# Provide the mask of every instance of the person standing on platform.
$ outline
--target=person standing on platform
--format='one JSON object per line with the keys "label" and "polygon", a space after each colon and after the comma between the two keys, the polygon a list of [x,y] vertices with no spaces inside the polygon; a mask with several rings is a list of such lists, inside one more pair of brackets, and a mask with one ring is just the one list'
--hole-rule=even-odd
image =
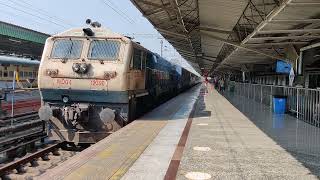
{"label": "person standing on platform", "polygon": [[224,90],[225,83],[223,78],[221,78],[219,82],[220,86],[220,91],[223,92]]}
{"label": "person standing on platform", "polygon": [[217,77],[214,77],[214,88],[217,89],[218,89],[218,81]]}

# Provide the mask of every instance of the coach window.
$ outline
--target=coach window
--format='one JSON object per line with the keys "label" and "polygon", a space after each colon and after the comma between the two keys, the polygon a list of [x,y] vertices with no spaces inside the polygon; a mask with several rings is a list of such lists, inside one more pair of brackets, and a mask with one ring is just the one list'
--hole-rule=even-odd
{"label": "coach window", "polygon": [[142,51],[137,49],[134,49],[133,59],[132,63],[133,61],[133,69],[137,70],[141,70],[142,68],[142,62],[141,64],[142,56]]}

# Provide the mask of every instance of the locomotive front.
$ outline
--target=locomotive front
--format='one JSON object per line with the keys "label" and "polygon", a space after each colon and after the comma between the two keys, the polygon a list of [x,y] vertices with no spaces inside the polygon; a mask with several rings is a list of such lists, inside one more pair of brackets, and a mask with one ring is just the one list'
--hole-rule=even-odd
{"label": "locomotive front", "polygon": [[128,101],[126,73],[129,60],[128,50],[130,45],[130,40],[107,29],[99,28],[86,28],[82,29],[73,29],[47,39],[38,73],[38,84],[42,100],[42,106],[39,111],[39,115],[41,119],[49,121],[49,135],[52,139],[78,143],[94,143],[122,127],[126,122],[128,111]]}

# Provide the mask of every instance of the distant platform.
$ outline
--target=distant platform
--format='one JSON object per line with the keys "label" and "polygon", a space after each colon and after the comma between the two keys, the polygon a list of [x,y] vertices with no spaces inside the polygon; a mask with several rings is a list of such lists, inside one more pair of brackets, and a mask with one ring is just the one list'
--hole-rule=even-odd
{"label": "distant platform", "polygon": [[[2,81],[1,79],[0,84],[0,89],[4,89],[2,90],[9,89],[13,89],[13,83],[9,81]],[[27,82],[21,82],[18,84],[19,83],[15,83],[15,89],[20,89],[20,87],[18,86],[22,86],[26,88],[27,87],[31,85]]]}
{"label": "distant platform", "polygon": [[[208,84],[195,87],[160,106],[149,113],[75,156],[57,167],[48,171],[37,179],[43,179],[50,176],[56,179],[142,179],[231,179],[315,179],[320,175],[320,171],[307,167],[285,147],[281,146],[277,141],[264,132],[215,90],[212,86]],[[282,134],[283,139],[292,137]]]}
{"label": "distant platform", "polygon": [[12,99],[13,101],[13,113],[14,115],[18,115],[31,112],[37,112],[41,105],[41,100],[40,95],[38,90],[31,90],[29,91],[23,91],[12,94],[12,93],[7,94],[7,95],[6,99],[2,101],[1,106],[1,110],[5,112],[5,113],[0,115],[0,118],[11,116],[12,104]]}

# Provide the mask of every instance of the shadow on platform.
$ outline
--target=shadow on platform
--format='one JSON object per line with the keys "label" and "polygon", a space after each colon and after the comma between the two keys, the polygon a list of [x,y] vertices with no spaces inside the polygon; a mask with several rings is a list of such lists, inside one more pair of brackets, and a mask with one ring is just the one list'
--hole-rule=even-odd
{"label": "shadow on platform", "polygon": [[263,104],[254,101],[254,100],[239,96],[233,94],[229,92],[222,93],[227,99],[231,103],[253,122],[256,126],[294,157],[297,160],[312,172],[316,176],[320,177],[320,128],[313,126],[295,118],[295,117],[286,114],[282,115],[276,115],[272,113],[271,109],[267,106]]}
{"label": "shadow on platform", "polygon": [[[205,110],[206,108],[205,104],[204,99],[205,94],[208,92],[205,86],[199,84],[195,86],[173,98],[165,102],[156,108],[152,110],[144,115],[138,118],[139,121],[155,121],[172,120],[176,120],[188,118],[189,116],[188,112],[193,108],[193,104],[192,101],[194,100],[198,100],[195,102],[197,105],[197,113],[194,114],[193,117],[210,117],[211,115],[211,111],[207,111]],[[163,114],[169,114],[163,112],[170,112],[171,116],[166,116]],[[198,87],[199,89],[200,87],[200,93],[199,91]],[[158,113],[153,113],[156,112]]]}

